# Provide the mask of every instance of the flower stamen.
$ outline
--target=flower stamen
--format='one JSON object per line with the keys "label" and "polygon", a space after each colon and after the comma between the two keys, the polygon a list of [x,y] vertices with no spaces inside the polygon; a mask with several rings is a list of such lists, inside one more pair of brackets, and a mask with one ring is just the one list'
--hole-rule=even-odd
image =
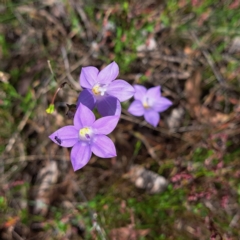
{"label": "flower stamen", "polygon": [[95,95],[99,95],[99,86],[100,88],[99,84],[96,84],[92,89],[93,94]]}
{"label": "flower stamen", "polygon": [[149,103],[148,98],[146,98],[143,102],[143,106],[146,110],[147,109],[151,107]]}
{"label": "flower stamen", "polygon": [[97,83],[92,89],[93,94],[96,96],[104,96],[107,89],[107,85],[105,84],[101,84]]}
{"label": "flower stamen", "polygon": [[81,140],[86,141],[90,141],[93,135],[93,131],[92,128],[88,127],[85,127],[79,130],[79,136]]}

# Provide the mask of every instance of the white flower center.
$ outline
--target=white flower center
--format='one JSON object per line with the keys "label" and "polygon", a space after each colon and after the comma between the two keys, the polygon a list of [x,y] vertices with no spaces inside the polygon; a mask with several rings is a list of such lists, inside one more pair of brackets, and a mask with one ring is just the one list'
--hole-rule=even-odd
{"label": "white flower center", "polygon": [[79,134],[80,140],[87,142],[90,142],[92,140],[94,133],[92,128],[90,127],[85,127],[79,130]]}
{"label": "white flower center", "polygon": [[92,89],[93,94],[96,96],[104,96],[107,89],[107,86],[109,85],[105,84],[100,84],[98,83],[94,85]]}
{"label": "white flower center", "polygon": [[147,109],[151,108],[152,106],[152,102],[151,104],[152,101],[147,97],[143,99],[142,103],[144,108]]}

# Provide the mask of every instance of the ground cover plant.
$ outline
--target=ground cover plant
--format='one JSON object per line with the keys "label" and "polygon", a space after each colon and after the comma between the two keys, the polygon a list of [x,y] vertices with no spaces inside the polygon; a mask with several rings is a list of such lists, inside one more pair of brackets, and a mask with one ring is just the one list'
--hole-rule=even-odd
{"label": "ground cover plant", "polygon": [[240,43],[239,32],[239,1],[150,0],[112,1],[75,1],[53,0],[35,1],[25,0],[17,1],[11,0],[0,3],[0,160],[0,239],[185,239],[239,239],[240,231],[239,199],[240,194],[239,147],[240,94],[239,75],[239,63]]}

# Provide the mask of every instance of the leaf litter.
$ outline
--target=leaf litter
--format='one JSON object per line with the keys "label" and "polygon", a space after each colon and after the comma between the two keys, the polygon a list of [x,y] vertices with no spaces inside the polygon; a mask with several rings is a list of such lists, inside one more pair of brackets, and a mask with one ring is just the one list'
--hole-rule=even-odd
{"label": "leaf litter", "polygon": [[[213,29],[221,30],[221,26],[209,27],[217,13],[213,11],[211,6],[205,6],[206,12],[198,13],[197,9],[204,4],[203,1],[179,2],[178,10],[166,3],[150,0],[140,4],[135,0],[126,4],[105,2],[98,4],[94,1],[77,3],[57,1],[22,1],[17,5],[1,7],[1,14],[7,20],[0,23],[1,62],[0,67],[0,80],[1,92],[0,96],[2,133],[0,135],[1,146],[7,147],[7,151],[1,148],[1,183],[0,194],[1,213],[0,232],[1,239],[97,239],[99,235],[103,240],[107,235],[111,239],[157,239],[161,234],[168,239],[193,239],[208,238],[237,239],[239,235],[238,187],[239,171],[239,83],[236,62],[238,58],[238,37],[229,35],[229,45],[219,53],[216,49],[227,39]],[[77,93],[73,90],[77,84],[81,67],[90,65],[102,68],[107,64],[104,58],[112,60],[117,59],[122,66],[122,78],[127,80],[132,84],[144,83],[147,87],[162,85],[163,96],[170,98],[174,104],[169,110],[162,114],[162,120],[155,130],[143,120],[124,113],[117,128],[110,136],[117,146],[118,156],[109,160],[93,157],[88,167],[76,174],[72,172],[69,157],[69,151],[50,143],[47,136],[61,125],[71,125],[71,117],[75,110],[73,106],[68,112],[68,106],[76,103]],[[70,83],[56,96],[54,113],[50,116],[45,112],[56,90],[64,80]],[[194,35],[189,31],[183,31],[175,26],[184,26],[183,21],[189,21],[197,30]],[[126,201],[125,216],[118,216],[121,206],[117,204],[121,199]],[[56,80],[53,80],[46,61],[51,61]],[[234,10],[237,1],[223,7]],[[172,13],[182,19],[176,23],[171,18]],[[88,201],[97,205],[91,209],[86,205]],[[96,204],[96,200],[99,195],[103,198]],[[120,46],[122,53],[118,52],[116,46]],[[89,226],[94,226],[89,236]],[[109,194],[115,197],[106,200]],[[108,216],[103,214],[109,209]],[[10,87],[16,88],[17,94]],[[149,200],[149,205],[143,205]]]}

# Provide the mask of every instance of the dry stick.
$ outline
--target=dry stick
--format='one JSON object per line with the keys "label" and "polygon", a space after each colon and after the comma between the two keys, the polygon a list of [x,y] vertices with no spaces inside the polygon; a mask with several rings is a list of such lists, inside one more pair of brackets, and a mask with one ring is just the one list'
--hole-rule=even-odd
{"label": "dry stick", "polygon": [[57,81],[55,77],[55,75],[52,68],[50,60],[47,60],[48,66],[52,75],[53,79],[57,82]]}
{"label": "dry stick", "polygon": [[[64,157],[61,155],[55,155],[54,157],[50,155],[31,155],[27,156],[24,156],[12,158],[7,158],[2,160],[6,163],[4,164],[12,164],[16,162],[19,163],[19,162],[34,161],[44,160],[54,158],[54,162],[56,160],[65,161],[65,157]],[[98,232],[101,237],[101,239],[105,240],[106,239],[105,232],[101,227],[97,221],[97,215],[95,212],[94,213],[90,207],[89,207],[87,198],[86,197],[80,188],[79,187],[78,194],[87,205],[90,217],[92,219],[93,227]],[[15,170],[14,168],[13,170]]]}
{"label": "dry stick", "polygon": [[12,136],[9,141],[5,149],[2,154],[10,152],[13,146],[14,145],[19,134],[23,129],[25,126],[32,112],[35,107],[37,100],[44,92],[45,85],[46,87],[49,82],[50,82],[51,78],[49,78],[46,82],[43,87],[42,87],[37,91],[35,101],[33,101],[32,106],[31,104],[28,110],[25,114],[22,120],[19,125],[18,124],[17,130]]}
{"label": "dry stick", "polygon": [[[35,101],[32,102],[32,103],[29,107],[23,118],[17,127],[17,129],[10,138],[6,147],[2,153],[1,156],[4,156],[4,154],[9,153],[12,149],[21,131],[22,131],[26,124],[31,114],[35,107],[37,100],[41,95],[45,93],[44,89],[48,84],[50,82],[51,78],[49,78],[46,82],[44,86],[42,87],[37,91]],[[1,164],[1,173],[3,173],[4,169],[4,165],[5,163],[4,160]],[[3,176],[3,174],[0,175]],[[1,178],[2,180],[2,177]]]}
{"label": "dry stick", "polygon": [[88,40],[88,41],[92,42],[93,36],[92,32],[90,31],[92,28],[88,19],[87,18],[87,17],[84,11],[82,6],[79,5],[79,4],[74,1],[73,0],[72,5],[74,5],[73,7],[76,9],[84,24],[85,25],[86,33]]}
{"label": "dry stick", "polygon": [[[58,82],[53,71],[50,60],[47,60],[48,66],[51,73],[52,77],[57,84]],[[57,90],[54,95],[53,99],[55,99],[56,96],[59,90],[64,87],[64,85],[68,82],[63,82]],[[69,83],[70,87],[73,87],[70,85]],[[52,104],[54,102],[53,100]]]}
{"label": "dry stick", "polygon": [[16,173],[19,172],[26,167],[27,163],[27,162],[22,163],[24,164],[18,165],[16,164],[14,165],[3,174],[1,178],[1,181],[5,183],[6,182],[12,181],[11,180],[14,174],[15,177],[16,175]]}
{"label": "dry stick", "polygon": [[[203,50],[203,49],[201,50],[208,63],[212,70],[216,78],[221,85],[225,85],[226,82],[225,81],[223,77],[219,71],[217,69],[210,54],[207,50]],[[201,45],[200,42],[197,37],[195,33],[192,31],[190,32],[195,42],[197,43],[198,47],[202,46]]]}
{"label": "dry stick", "polygon": [[[50,155],[31,155],[27,156],[24,156],[12,158],[7,158],[2,160],[6,163],[4,164],[12,164],[16,162],[21,162],[43,160],[54,158],[54,160],[57,160],[64,161],[65,159],[66,158],[61,155],[55,155],[54,157]],[[104,230],[101,228],[97,221],[97,215],[95,212],[94,213],[90,207],[89,207],[87,198],[86,197],[80,188],[79,189],[78,194],[83,200],[87,205],[89,212],[90,217],[92,220],[93,226],[99,234],[101,237],[101,239],[105,240],[106,238]]]}
{"label": "dry stick", "polygon": [[37,161],[41,160],[52,159],[54,158],[54,160],[64,161],[65,159],[65,157],[61,155],[53,155],[55,156],[49,155],[26,155],[28,156],[24,156],[9,158],[1,159],[6,163],[4,164],[9,164],[22,162],[29,161]]}
{"label": "dry stick", "polygon": [[[227,83],[221,74],[220,71],[218,71],[209,52],[206,50],[202,50],[202,52],[207,61],[213,72],[216,78],[220,84],[222,86],[226,89],[238,92],[238,93],[240,92],[239,89],[237,89],[228,84]],[[192,31],[190,32],[193,38],[199,47],[201,46],[200,42],[197,37],[195,33]],[[225,94],[225,106],[224,111],[225,113],[229,111],[228,109],[229,107],[227,103],[228,103],[227,98],[226,91]]]}
{"label": "dry stick", "polygon": [[[50,105],[54,105],[54,102],[56,97],[58,93],[65,85],[66,84],[68,83],[72,89],[73,89],[70,83],[66,82],[61,83],[60,85],[56,91],[53,97]],[[53,78],[54,79],[57,84],[58,82],[56,78],[51,65],[50,60],[46,61],[48,62],[48,65]]]}
{"label": "dry stick", "polygon": [[157,154],[156,154],[154,149],[149,143],[145,137],[141,133],[133,131],[129,132],[136,138],[140,140],[145,146],[146,147],[149,154],[154,160],[158,161],[159,158],[158,158]]}
{"label": "dry stick", "polygon": [[[76,63],[70,67],[69,72],[69,74],[74,71],[84,63],[91,55],[93,51],[91,49],[88,54]],[[67,74],[63,75],[59,80],[60,82],[64,80],[64,79],[68,77]],[[78,88],[79,90],[79,87]]]}
{"label": "dry stick", "polygon": [[239,220],[240,217],[239,212],[236,214],[235,214],[229,225],[230,228],[237,227],[238,224],[237,224]]}
{"label": "dry stick", "polygon": [[[51,78],[49,78],[43,86],[37,91],[35,99],[29,107],[23,118],[17,127],[17,129],[10,138],[6,147],[2,153],[1,156],[4,156],[4,154],[9,153],[12,149],[21,131],[22,131],[26,124],[28,120],[36,105],[38,99],[41,95],[45,93],[44,89],[48,84],[50,82]],[[1,173],[3,173],[4,169],[5,163],[3,160],[0,164],[1,166]],[[1,174],[1,178],[0,176],[1,182],[3,179],[3,174]]]}
{"label": "dry stick", "polygon": [[[12,149],[21,131],[22,131],[26,124],[31,114],[34,109],[38,98],[42,95],[44,86],[41,88],[40,88],[36,95],[35,101],[33,101],[28,110],[25,114],[23,118],[17,127],[17,129],[10,138],[6,147],[2,153],[1,156],[4,156],[4,154],[9,153]],[[1,175],[0,180],[1,182],[4,180],[3,176],[5,175],[3,174],[4,170],[5,162],[3,161],[1,162],[0,163],[0,167]],[[47,84],[50,80],[50,77],[47,82],[46,82]]]}
{"label": "dry stick", "polygon": [[93,224],[93,228],[98,232],[101,237],[102,240],[106,240],[106,236],[105,232],[100,226],[97,221],[97,213],[93,212],[91,208],[88,203],[88,201],[86,197],[80,188],[79,189],[78,194],[83,200],[86,204],[89,212],[89,214]]}
{"label": "dry stick", "polygon": [[66,71],[66,75],[69,82],[70,88],[73,84],[74,88],[74,90],[81,90],[80,87],[80,86],[73,78],[70,72],[70,67],[69,62],[67,56],[67,52],[66,50],[62,45],[61,50],[64,62],[65,69]]}
{"label": "dry stick", "polygon": [[21,132],[25,125],[26,125],[27,121],[29,118],[31,114],[33,109],[35,106],[35,104],[33,104],[32,107],[30,107],[24,116],[22,120],[19,125],[18,124],[17,130],[11,137],[9,140],[7,145],[3,153],[5,153],[6,151],[6,153],[10,152],[12,148],[15,143],[17,138],[18,138],[19,132]]}
{"label": "dry stick", "polygon": [[17,232],[13,230],[12,235],[14,239],[19,240],[24,240]]}
{"label": "dry stick", "polygon": [[[168,136],[174,137],[182,140],[188,142],[185,138],[182,137],[182,135],[176,133],[172,133],[164,129],[160,128],[156,128],[152,126],[149,124],[148,124],[144,121],[138,120],[131,116],[129,116],[121,114],[120,118],[128,121],[131,122],[135,123],[141,126],[144,126],[151,129],[159,132]],[[126,113],[127,115],[127,111],[123,109],[122,112]]]}

